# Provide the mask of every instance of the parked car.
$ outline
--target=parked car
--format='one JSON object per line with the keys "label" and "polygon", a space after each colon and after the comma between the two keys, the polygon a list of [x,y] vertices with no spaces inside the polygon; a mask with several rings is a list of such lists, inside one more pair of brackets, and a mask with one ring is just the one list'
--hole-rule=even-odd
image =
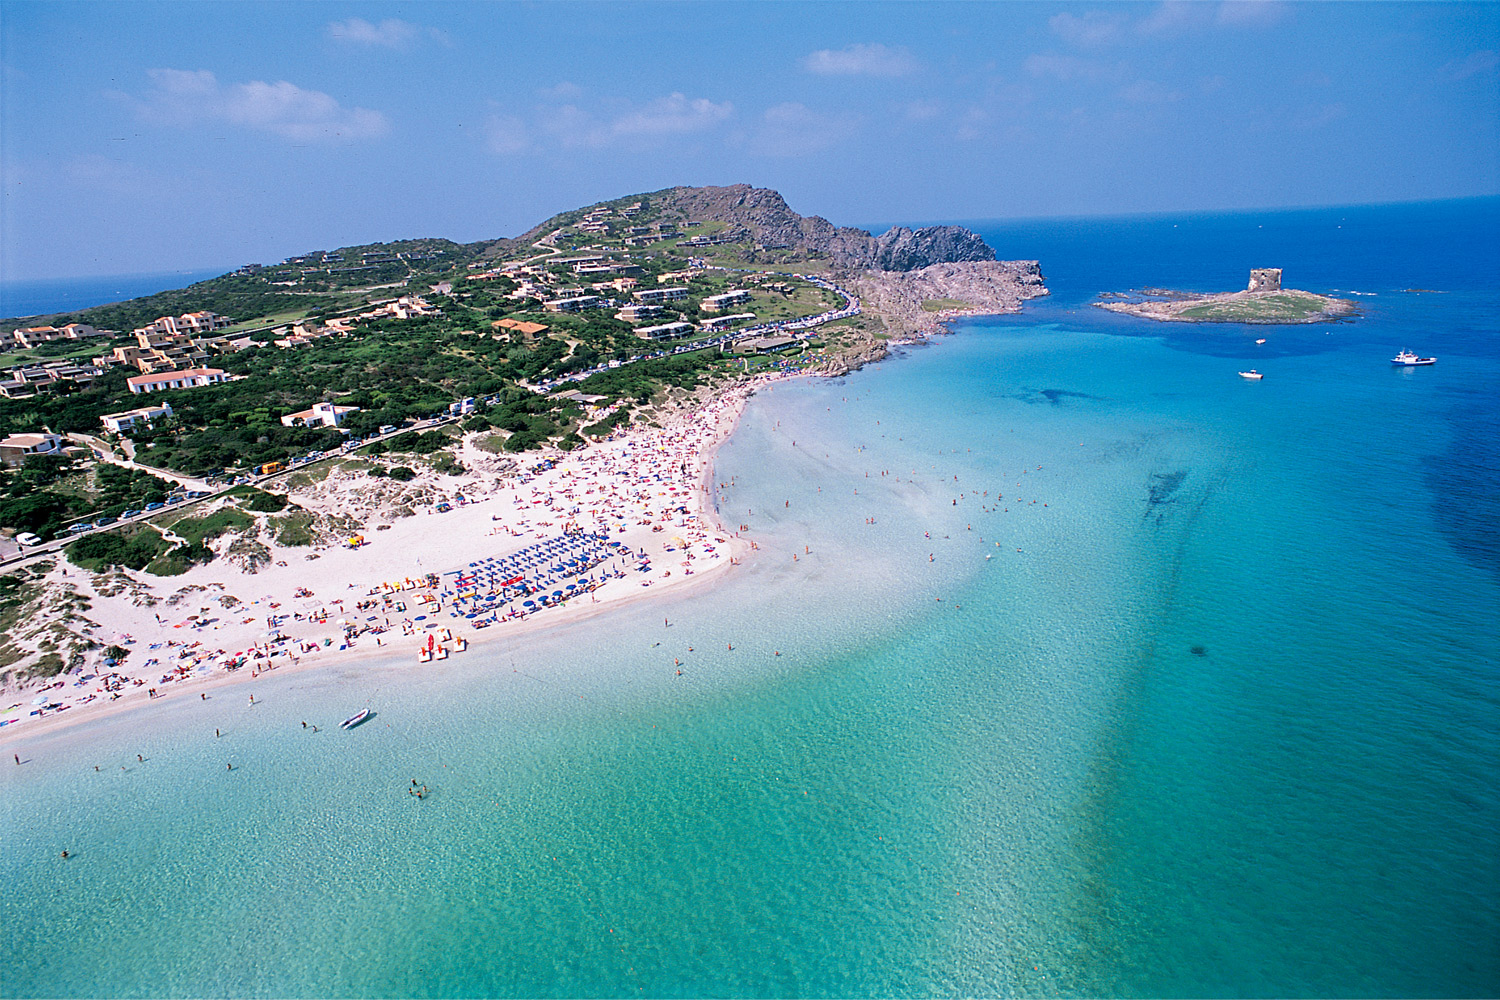
{"label": "parked car", "polygon": [[94,524],[97,527],[103,527],[115,523],[116,518],[112,517],[105,517],[97,520]]}
{"label": "parked car", "polygon": [[204,491],[191,491],[186,494],[188,499],[196,499],[208,496],[209,494]]}
{"label": "parked car", "polygon": [[90,530],[94,527],[91,523],[85,522],[70,526],[68,530],[69,534],[76,535]]}
{"label": "parked car", "polygon": [[147,511],[152,511],[161,509],[166,505],[165,502],[153,502],[145,505],[144,510]]}
{"label": "parked car", "polygon": [[42,544],[42,539],[38,536],[30,532],[21,532],[16,535],[15,539],[18,544],[24,547],[36,546]]}
{"label": "parked car", "polygon": [[138,510],[125,510],[120,516],[124,518],[131,518],[139,516],[143,511]]}

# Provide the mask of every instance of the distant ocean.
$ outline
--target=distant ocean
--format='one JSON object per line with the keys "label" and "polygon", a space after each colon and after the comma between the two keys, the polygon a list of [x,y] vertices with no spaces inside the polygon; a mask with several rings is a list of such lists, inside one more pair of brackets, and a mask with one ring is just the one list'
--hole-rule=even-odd
{"label": "distant ocean", "polygon": [[0,317],[24,317],[74,311],[185,287],[191,284],[227,273],[230,267],[203,270],[63,279],[0,282]]}
{"label": "distant ocean", "polygon": [[[205,702],[176,700],[17,747],[27,765],[0,767],[0,948],[5,996],[1492,996],[1500,979],[1500,660],[1500,201],[1440,205],[978,225],[1003,257],[1039,257],[1053,295],[836,380],[784,383],[755,397],[716,465],[723,518],[760,542],[748,564],[708,590],[476,650],[434,668],[408,656],[255,681],[256,707],[230,689]],[[1287,327],[1160,325],[1089,306],[1097,293],[1142,286],[1235,289],[1259,266],[1282,266],[1288,286],[1356,297],[1357,322]],[[1402,346],[1439,358],[1426,369],[1390,365]],[[333,724],[368,703],[377,717],[349,733]],[[433,791],[420,802],[404,792],[414,777]]]}

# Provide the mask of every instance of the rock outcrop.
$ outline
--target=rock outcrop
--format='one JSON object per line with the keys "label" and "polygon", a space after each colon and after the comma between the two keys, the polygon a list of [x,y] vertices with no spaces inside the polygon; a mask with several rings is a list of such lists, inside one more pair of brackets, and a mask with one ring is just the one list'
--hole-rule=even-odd
{"label": "rock outcrop", "polygon": [[948,225],[923,228],[915,231],[902,227],[895,227],[876,238],[876,253],[873,261],[865,266],[884,271],[912,271],[940,263],[973,261],[995,262],[995,251],[978,235],[963,227]]}
{"label": "rock outcrop", "polygon": [[936,332],[944,321],[960,316],[1019,312],[1023,301],[1049,294],[1038,261],[988,261],[940,263],[910,271],[868,271],[857,279],[854,289],[867,307],[867,313],[880,317],[891,336],[908,336]]}
{"label": "rock outcrop", "polygon": [[[942,262],[993,261],[996,253],[978,235],[960,226],[937,226],[914,230],[898,226],[876,238],[865,230],[836,226],[820,216],[803,217],[791,209],[778,191],[744,185],[679,187],[611,202],[638,201],[649,207],[642,217],[684,225],[690,223],[723,222],[725,232],[739,237],[751,245],[746,257],[754,262],[758,253],[787,250],[800,257],[827,259],[836,266],[850,271],[869,270],[909,271]],[[514,241],[526,245],[555,230],[577,212],[551,219]]]}

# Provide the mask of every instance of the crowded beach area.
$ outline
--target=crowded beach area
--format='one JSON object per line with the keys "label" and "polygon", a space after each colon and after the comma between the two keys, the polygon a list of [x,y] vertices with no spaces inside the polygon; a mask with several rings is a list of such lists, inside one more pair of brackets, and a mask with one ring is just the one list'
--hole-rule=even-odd
{"label": "crowded beach area", "polygon": [[[358,543],[316,549],[272,547],[272,558],[252,573],[222,558],[172,578],[132,572],[127,580],[90,574],[58,559],[46,581],[69,587],[88,602],[84,630],[99,645],[128,651],[119,661],[100,660],[49,679],[12,684],[0,691],[0,741],[11,742],[161,698],[207,698],[211,689],[242,684],[253,699],[255,679],[267,673],[397,654],[417,670],[529,629],[555,627],[627,601],[638,601],[711,579],[742,558],[754,545],[718,521],[712,472],[716,450],[733,430],[747,398],[777,378],[770,374],[678,408],[657,427],[630,427],[577,451],[530,456],[520,469],[498,474],[485,471],[480,456],[462,478],[426,473],[448,499],[362,530]],[[314,490],[295,492],[292,497],[307,510],[347,514],[372,481],[363,475],[335,470]]]}

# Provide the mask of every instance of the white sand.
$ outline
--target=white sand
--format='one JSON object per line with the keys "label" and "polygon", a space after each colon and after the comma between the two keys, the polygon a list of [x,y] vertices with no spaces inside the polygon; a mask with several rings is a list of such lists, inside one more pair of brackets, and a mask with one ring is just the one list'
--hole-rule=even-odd
{"label": "white sand", "polygon": [[[153,698],[201,697],[209,688],[250,681],[266,670],[302,669],[400,649],[415,661],[434,619],[471,643],[482,644],[529,628],[558,626],[612,606],[703,583],[729,567],[753,547],[719,523],[713,504],[712,466],[717,447],[730,435],[749,395],[774,379],[767,377],[739,386],[708,403],[686,410],[662,429],[634,429],[572,453],[549,453],[558,465],[537,475],[442,477],[424,472],[428,487],[467,502],[441,514],[430,507],[391,521],[388,531],[367,523],[364,547],[321,548],[310,562],[308,549],[270,546],[273,561],[251,576],[223,557],[172,579],[131,572],[130,577],[159,600],[149,608],[127,593],[100,597],[80,571],[59,565],[50,578],[71,584],[91,599],[91,635],[103,646],[119,643],[132,651],[112,672],[98,661],[49,681],[3,690],[0,743],[12,743],[77,721],[139,705]],[[624,571],[589,594],[478,630],[445,598],[439,609],[418,599],[439,595],[455,578],[440,574],[564,535],[565,531],[598,532],[651,559],[649,572],[638,571],[636,559],[609,559],[598,570]],[[335,471],[311,499],[294,497],[302,506],[335,514],[353,507],[376,480]],[[33,715],[40,692],[57,706]],[[437,589],[418,586],[426,574],[441,575]],[[543,459],[527,454],[522,464],[533,468]],[[451,656],[464,656],[450,640]]]}

